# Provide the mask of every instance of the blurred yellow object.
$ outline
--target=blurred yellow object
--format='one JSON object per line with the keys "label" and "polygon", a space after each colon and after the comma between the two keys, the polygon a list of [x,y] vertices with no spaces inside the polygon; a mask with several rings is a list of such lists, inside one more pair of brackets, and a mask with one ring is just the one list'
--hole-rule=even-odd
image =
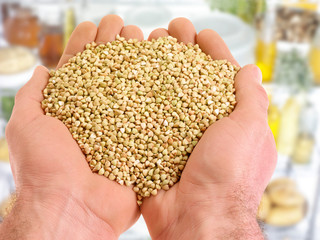
{"label": "blurred yellow object", "polygon": [[75,27],[75,20],[74,9],[72,8],[68,8],[65,13],[64,26],[64,46],[65,48],[73,31]]}
{"label": "blurred yellow object", "polygon": [[318,9],[318,5],[319,5],[317,2],[308,0],[297,0],[299,1],[286,0],[285,3],[286,6],[288,6],[303,9],[316,11]]}
{"label": "blurred yellow object", "polygon": [[258,210],[258,214],[257,214],[259,219],[261,220],[265,220],[269,214],[271,206],[271,203],[267,194],[265,193],[264,193],[261,199],[261,200]]}
{"label": "blurred yellow object", "polygon": [[291,189],[295,189],[297,188],[296,183],[295,181],[289,178],[285,177],[280,177],[274,180],[269,183],[266,189],[267,192],[270,193],[279,189],[285,189],[283,188]]}
{"label": "blurred yellow object", "polygon": [[320,84],[320,47],[315,47],[315,46],[311,48],[310,55],[310,60],[309,58],[311,68],[313,72],[314,76],[315,83]]}
{"label": "blurred yellow object", "polygon": [[276,105],[272,104],[270,104],[268,110],[268,123],[271,130],[274,136],[275,141],[277,141],[279,130],[280,121],[281,115],[279,109]]}
{"label": "blurred yellow object", "polygon": [[304,208],[301,206],[297,206],[295,207],[274,207],[271,209],[269,214],[265,221],[267,223],[274,226],[283,227],[293,225],[301,221],[304,216]]}
{"label": "blurred yellow object", "polygon": [[269,194],[270,201],[275,205],[283,207],[290,207],[299,206],[303,205],[304,201],[305,201],[303,196],[295,189],[288,187],[289,188],[286,187],[282,188],[278,188],[278,189],[271,192]]}
{"label": "blurred yellow object", "polygon": [[262,72],[263,78],[263,82],[266,83],[270,82],[272,80],[272,76],[273,72],[275,59],[276,53],[276,43],[274,42],[264,42],[263,40],[259,39],[258,38],[256,49],[256,65],[259,67]]}
{"label": "blurred yellow object", "polygon": [[13,194],[3,202],[0,205],[0,217],[4,218],[11,212],[16,201],[16,195],[14,192]]}
{"label": "blurred yellow object", "polygon": [[292,97],[290,97],[287,101],[283,108],[281,116],[280,123],[279,132],[277,142],[277,148],[279,153],[289,156],[292,156],[297,138],[298,136],[299,116],[301,107],[300,102],[296,99]]}
{"label": "blurred yellow object", "polygon": [[9,154],[7,141],[3,138],[4,139],[0,139],[0,161],[9,161]]}
{"label": "blurred yellow object", "polygon": [[288,226],[295,224],[302,220],[306,213],[306,202],[304,197],[297,189],[296,183],[292,179],[285,177],[281,177],[283,178],[278,178],[270,182],[261,200],[258,210],[258,218],[268,224],[279,227]]}
{"label": "blurred yellow object", "polygon": [[25,71],[35,65],[36,61],[35,57],[29,49],[23,47],[13,46],[15,47],[10,47],[0,48],[0,74],[13,74]]}
{"label": "blurred yellow object", "polygon": [[303,164],[310,162],[311,156],[313,149],[314,143],[314,139],[311,137],[307,135],[303,134],[298,137],[295,148],[292,160],[294,163]]}

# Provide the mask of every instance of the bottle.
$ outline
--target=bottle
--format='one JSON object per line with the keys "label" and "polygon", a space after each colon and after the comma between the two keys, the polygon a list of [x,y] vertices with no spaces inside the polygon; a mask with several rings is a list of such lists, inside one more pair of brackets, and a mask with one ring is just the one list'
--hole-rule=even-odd
{"label": "bottle", "polygon": [[280,120],[281,116],[280,111],[277,105],[270,101],[269,107],[268,110],[268,124],[273,134],[275,141],[277,142],[279,131]]}
{"label": "bottle", "polygon": [[316,84],[320,84],[320,25],[319,25],[316,32],[311,49],[310,48],[309,59],[310,66],[311,68],[313,73],[314,81]]}
{"label": "bottle", "polygon": [[64,13],[64,47],[66,46],[71,35],[75,27],[75,15],[74,8],[72,0],[70,0],[69,2],[68,0],[68,5]]}
{"label": "bottle", "polygon": [[258,35],[256,47],[256,64],[262,72],[263,78],[263,82],[266,83],[270,82],[272,79],[274,65],[276,53],[275,29],[275,17],[276,13],[274,4],[268,4],[267,10],[266,10],[263,23],[262,29]]}
{"label": "bottle", "polygon": [[318,118],[317,117],[317,111],[313,105],[308,101],[303,107],[301,111],[299,122],[299,135],[298,135],[294,150],[292,159],[293,163],[306,164],[310,162],[312,153],[314,147],[315,141],[315,134],[317,127]]}
{"label": "bottle", "polygon": [[62,9],[58,6],[53,6],[49,8],[42,11],[42,29],[40,34],[40,38],[39,55],[42,62],[46,67],[51,68],[55,68],[58,63],[61,56],[63,52],[63,38],[62,15]]}
{"label": "bottle", "polygon": [[291,157],[293,153],[299,131],[299,119],[303,97],[300,95],[294,96],[289,97],[284,106],[282,110],[280,122],[279,131],[277,142],[277,148],[279,153],[283,155]]}

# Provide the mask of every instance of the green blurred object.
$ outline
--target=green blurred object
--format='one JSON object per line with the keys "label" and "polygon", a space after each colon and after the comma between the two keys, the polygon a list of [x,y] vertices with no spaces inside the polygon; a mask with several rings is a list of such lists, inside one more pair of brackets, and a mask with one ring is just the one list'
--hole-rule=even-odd
{"label": "green blurred object", "polygon": [[273,79],[276,84],[286,87],[294,93],[302,91],[308,91],[312,87],[313,79],[310,67],[308,62],[308,58],[303,56],[297,49],[293,49],[285,52],[278,52],[278,53],[275,65],[274,79]]}
{"label": "green blurred object", "polygon": [[1,98],[1,102],[2,114],[3,118],[7,121],[10,119],[14,104],[14,96],[4,96],[2,97]]}
{"label": "green blurred object", "polygon": [[255,18],[256,15],[264,11],[266,7],[266,0],[207,0],[212,10],[216,10],[215,9],[235,15],[239,17],[244,21],[248,23],[252,23]]}

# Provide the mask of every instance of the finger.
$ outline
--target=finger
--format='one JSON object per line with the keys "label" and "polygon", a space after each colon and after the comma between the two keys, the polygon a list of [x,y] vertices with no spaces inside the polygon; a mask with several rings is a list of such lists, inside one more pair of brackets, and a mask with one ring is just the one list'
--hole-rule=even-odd
{"label": "finger", "polygon": [[153,30],[150,34],[148,38],[149,42],[150,41],[153,39],[155,39],[155,40],[161,37],[165,37],[169,36],[169,34],[168,30],[167,30],[163,28],[160,28]]}
{"label": "finger", "polygon": [[140,28],[134,25],[129,25],[124,27],[123,27],[120,33],[120,36],[125,38],[126,40],[133,39],[137,39],[138,41],[142,41],[144,37],[143,34],[143,33]]}
{"label": "finger", "polygon": [[206,29],[199,32],[196,38],[196,41],[199,45],[202,51],[209,55],[215,60],[220,60],[225,59],[232,63],[233,64],[239,66],[239,65],[232,55],[226,44],[220,36],[214,31],[210,29]]}
{"label": "finger", "polygon": [[103,17],[98,27],[98,30],[96,38],[96,43],[102,43],[114,41],[117,35],[119,35],[124,25],[124,23],[122,19],[119,16],[115,15],[108,15],[104,17]]}
{"label": "finger", "polygon": [[59,68],[64,64],[72,57],[76,55],[76,53],[80,52],[84,50],[86,44],[95,41],[96,36],[97,32],[97,28],[95,24],[91,22],[83,22],[78,25],[73,32],[61,58],[57,66],[57,68]]}
{"label": "finger", "polygon": [[36,117],[44,114],[41,105],[41,103],[44,98],[43,93],[42,93],[48,82],[49,77],[49,73],[47,69],[43,66],[38,66],[35,70],[30,80],[20,89],[16,95],[15,99],[15,103],[13,111],[13,115],[18,119],[22,118],[26,121]]}
{"label": "finger", "polygon": [[192,23],[188,19],[184,18],[176,18],[169,23],[168,30],[169,34],[173,37],[177,38],[179,42],[182,42],[186,44],[190,43],[195,44],[196,40],[196,32],[195,28]]}
{"label": "finger", "polygon": [[230,118],[247,121],[248,119],[257,120],[267,119],[267,111],[269,103],[267,95],[264,89],[261,84],[262,80],[262,75],[260,70],[257,66],[253,65],[247,65],[240,70],[236,76],[235,81],[236,98],[237,104],[234,111],[231,113]]}

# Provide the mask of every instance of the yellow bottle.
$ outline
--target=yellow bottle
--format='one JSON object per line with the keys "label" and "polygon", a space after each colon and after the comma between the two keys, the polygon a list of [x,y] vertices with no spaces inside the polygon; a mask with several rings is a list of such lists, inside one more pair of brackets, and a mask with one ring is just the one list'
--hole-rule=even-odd
{"label": "yellow bottle", "polygon": [[64,26],[64,47],[66,46],[73,31],[75,27],[75,17],[74,10],[71,6],[65,11]]}
{"label": "yellow bottle", "polygon": [[276,44],[274,36],[275,30],[275,6],[269,4],[266,11],[261,32],[258,35],[255,54],[256,56],[256,65],[261,69],[263,76],[263,82],[266,83],[270,82],[272,79],[274,65],[276,54]]}
{"label": "yellow bottle", "polygon": [[272,104],[270,104],[268,110],[268,123],[271,130],[274,136],[275,141],[277,142],[279,130],[280,121],[280,117],[281,117],[279,109],[276,105]]}
{"label": "yellow bottle", "polygon": [[310,66],[314,76],[314,79],[315,83],[320,84],[320,26],[319,26],[316,32],[316,34],[313,42],[313,46],[312,46],[310,51],[309,58]]}
{"label": "yellow bottle", "polygon": [[266,83],[270,82],[272,79],[273,69],[275,60],[276,52],[276,43],[274,42],[266,42],[262,39],[258,39],[256,49],[256,64],[260,69],[262,73],[263,77],[263,82]]}
{"label": "yellow bottle", "polygon": [[292,160],[294,163],[301,164],[305,164],[309,162],[310,162],[311,156],[313,150],[314,144],[314,139],[312,136],[305,134],[300,134],[297,140],[294,150]]}
{"label": "yellow bottle", "polygon": [[300,102],[297,98],[291,97],[290,97],[285,104],[282,110],[281,118],[280,122],[278,139],[277,140],[277,146],[278,152],[284,155],[288,156],[292,156],[298,135],[299,131],[299,116],[301,108],[301,100]]}
{"label": "yellow bottle", "polygon": [[310,65],[314,75],[314,79],[315,83],[320,84],[320,47],[318,48],[314,46],[311,50],[310,53]]}

